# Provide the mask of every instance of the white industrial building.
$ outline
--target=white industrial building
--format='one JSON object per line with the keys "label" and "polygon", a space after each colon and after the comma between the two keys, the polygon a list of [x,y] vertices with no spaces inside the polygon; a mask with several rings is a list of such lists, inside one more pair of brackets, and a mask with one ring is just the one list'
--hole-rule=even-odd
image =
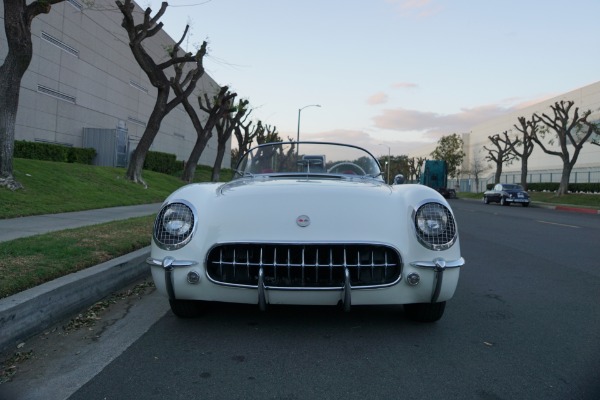
{"label": "white industrial building", "polygon": [[[121,25],[123,17],[113,0],[94,0],[92,7],[84,6],[82,0],[68,0],[52,6],[51,13],[39,15],[32,23],[33,59],[22,81],[15,132],[15,140],[38,141],[77,147],[93,147],[86,144],[101,141],[107,143],[117,134],[116,146],[126,145],[129,152],[133,151],[144,131],[155,102],[157,92],[135,60],[129,47],[126,31]],[[187,160],[197,136],[189,117],[181,105],[167,115],[150,150],[175,154],[179,160]],[[175,45],[175,40],[162,31],[142,43],[156,61],[167,60],[165,47]],[[203,93],[216,94],[220,86],[205,72],[189,101],[205,119],[205,114],[199,111],[197,97]],[[216,156],[217,139],[215,134],[200,158],[199,164],[212,165]],[[5,34],[2,28],[0,36],[0,62],[5,58],[7,50]],[[142,21],[144,11],[136,6],[136,21]],[[226,151],[223,166],[228,167],[230,163],[230,152]],[[2,25],[5,14],[2,9]],[[186,27],[182,24],[181,33]]]}
{"label": "white industrial building", "polygon": [[[476,157],[485,164],[489,164],[490,168],[480,175],[479,187],[476,187],[473,175],[465,172],[458,182],[452,182],[462,191],[483,192],[487,183],[493,183],[495,170],[495,164],[483,160],[488,153],[483,147],[495,148],[488,137],[508,131],[510,137],[519,133],[513,125],[518,125],[518,118],[522,116],[529,120],[535,112],[539,115],[544,113],[552,117],[553,113],[550,106],[562,100],[569,101],[574,101],[574,107],[579,107],[580,115],[583,111],[590,110],[593,112],[588,120],[600,123],[600,81],[587,86],[571,91],[495,119],[489,120],[482,124],[475,126],[467,133],[456,132],[462,134],[466,156],[463,162],[463,171],[468,171]],[[536,145],[528,161],[528,182],[560,182],[562,171],[562,161],[559,157],[545,153],[539,146]],[[587,142],[583,146],[570,178],[570,182],[600,182],[600,147]],[[520,160],[515,160],[511,164],[503,166],[502,183],[520,183],[521,165]],[[435,143],[412,152],[409,156],[431,158],[430,153],[437,147]],[[590,140],[600,140],[600,136],[594,134]],[[447,132],[448,135],[455,132]]]}

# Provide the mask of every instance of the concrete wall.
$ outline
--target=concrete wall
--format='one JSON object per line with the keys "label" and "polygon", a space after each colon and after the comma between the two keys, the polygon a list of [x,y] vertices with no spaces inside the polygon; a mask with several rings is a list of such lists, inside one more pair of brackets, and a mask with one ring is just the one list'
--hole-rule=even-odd
{"label": "concrete wall", "polygon": [[[80,147],[83,143],[83,128],[97,128],[114,129],[120,124],[125,124],[128,130],[131,150],[135,148],[144,131],[155,102],[156,91],[133,57],[129,47],[125,29],[121,27],[122,15],[112,0],[95,0],[93,8],[88,8],[79,0],[69,0],[53,6],[50,14],[37,16],[32,25],[32,32],[34,49],[32,62],[22,81],[16,129],[16,140],[43,141]],[[196,134],[183,106],[178,106],[164,119],[151,150],[175,154],[179,160],[187,160],[196,139]],[[152,38],[144,40],[144,46],[156,61],[167,59],[164,47],[176,43],[162,30]],[[197,108],[197,97],[206,91],[211,95],[219,91],[219,86],[206,72],[198,83],[196,91],[190,98],[190,103]],[[216,156],[217,140],[214,136],[200,159],[200,164],[212,165]],[[3,28],[0,34],[0,62],[6,55],[7,49],[5,36]],[[226,150],[223,166],[230,167],[230,153]],[[137,22],[143,17],[142,8],[136,7]],[[204,120],[207,116],[198,110]],[[186,28],[182,22],[181,33]],[[2,7],[2,25],[4,13]]]}
{"label": "concrete wall", "polygon": [[[518,133],[513,125],[518,124],[518,117],[524,117],[529,120],[534,113],[552,115],[551,105],[562,100],[575,102],[574,107],[579,107],[580,113],[587,110],[591,110],[593,115],[587,120],[600,122],[600,81],[587,86],[574,90],[503,116],[473,127],[466,133],[461,133],[465,144],[464,150],[466,154],[463,164],[463,170],[468,170],[474,156],[483,161],[488,152],[482,147],[494,148],[488,137],[507,131],[512,137]],[[532,178],[537,182],[538,176],[543,173],[553,173],[552,181],[556,182],[560,180],[560,173],[562,169],[562,161],[559,157],[547,154],[537,145],[528,161],[528,170],[534,174]],[[589,175],[594,182],[598,182],[600,178],[600,147],[586,142],[582,149],[574,169],[583,180]],[[503,166],[503,177],[512,183],[513,175],[520,175],[521,165],[520,160],[516,160],[512,164]],[[435,148],[437,144],[434,143],[411,152],[410,157],[424,157],[431,158],[430,154]],[[495,174],[495,164],[482,161],[492,167],[483,174],[483,182],[489,180]],[[558,146],[547,145],[548,147],[558,151]],[[541,180],[548,181],[550,176],[546,174]],[[468,173],[461,178],[468,179]],[[516,180],[517,184],[520,178]]]}

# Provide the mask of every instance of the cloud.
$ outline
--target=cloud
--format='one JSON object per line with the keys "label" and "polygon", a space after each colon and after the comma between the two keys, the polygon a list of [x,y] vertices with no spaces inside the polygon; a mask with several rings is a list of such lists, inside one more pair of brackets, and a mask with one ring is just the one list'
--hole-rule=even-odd
{"label": "cloud", "polygon": [[400,82],[392,84],[392,87],[395,89],[409,89],[418,88],[418,85],[414,83],[406,82]]}
{"label": "cloud", "polygon": [[374,94],[367,99],[367,104],[371,105],[375,105],[387,103],[388,99],[388,95],[382,92],[381,92]]}
{"label": "cloud", "polygon": [[416,139],[413,137],[409,140],[404,140],[396,138],[393,140],[383,140],[367,132],[360,130],[352,130],[338,129],[326,132],[307,134],[303,135],[305,140],[342,143],[352,144],[367,149],[375,156],[388,155],[388,147],[392,155],[396,155],[409,154],[410,151],[421,147],[431,142],[420,139]]}
{"label": "cloud", "polygon": [[515,111],[518,107],[504,107],[495,104],[491,105],[486,105],[473,108],[464,108],[458,113],[445,115],[433,112],[426,112],[400,108],[383,110],[381,114],[372,118],[376,127],[382,129],[404,132],[421,132],[425,137],[438,138],[444,135],[455,133],[461,133],[469,131],[475,126],[487,121],[509,113]]}
{"label": "cloud", "polygon": [[443,7],[437,4],[432,0],[387,0],[388,3],[394,4],[401,15],[405,16],[409,16],[413,15],[422,18],[429,17],[438,13],[442,11]]}

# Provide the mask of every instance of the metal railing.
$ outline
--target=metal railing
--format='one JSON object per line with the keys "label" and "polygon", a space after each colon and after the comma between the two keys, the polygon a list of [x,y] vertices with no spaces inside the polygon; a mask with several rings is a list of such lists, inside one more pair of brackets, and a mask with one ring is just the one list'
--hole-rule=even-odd
{"label": "metal railing", "polygon": [[[477,185],[474,177],[455,179],[448,179],[448,188],[454,188],[460,192],[468,192],[477,193],[484,192],[489,184],[494,183],[494,174],[490,174],[480,179]],[[543,171],[532,171],[527,174],[527,183],[560,183],[562,176],[562,170],[547,170]],[[570,179],[570,183],[600,183],[600,169],[579,169],[571,171]],[[501,174],[500,183],[520,184],[521,178],[521,171],[511,171]]]}

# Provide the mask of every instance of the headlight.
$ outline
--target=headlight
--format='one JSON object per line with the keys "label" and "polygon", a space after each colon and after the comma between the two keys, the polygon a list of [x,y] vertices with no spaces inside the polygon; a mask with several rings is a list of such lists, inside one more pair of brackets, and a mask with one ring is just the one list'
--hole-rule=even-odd
{"label": "headlight", "polygon": [[196,219],[195,214],[191,206],[185,202],[175,202],[166,205],[161,209],[155,221],[153,236],[155,243],[161,248],[167,250],[174,250],[182,247],[190,241],[195,227]]}
{"label": "headlight", "polygon": [[426,203],[418,208],[414,215],[414,222],[417,238],[422,245],[433,250],[444,250],[450,248],[456,240],[457,235],[456,226],[453,216],[449,209],[443,205],[438,203]]}

